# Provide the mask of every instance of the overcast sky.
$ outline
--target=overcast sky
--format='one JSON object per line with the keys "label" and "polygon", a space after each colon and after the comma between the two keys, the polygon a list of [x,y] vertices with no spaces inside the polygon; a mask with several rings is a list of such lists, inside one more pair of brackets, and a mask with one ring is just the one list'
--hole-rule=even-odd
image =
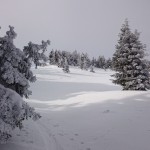
{"label": "overcast sky", "polygon": [[111,57],[115,50],[115,45],[117,44],[118,36],[121,26],[126,18],[128,18],[130,26],[132,30],[137,29],[141,34],[140,40],[147,45],[148,52],[150,48],[150,0],[0,0],[0,26],[3,28],[0,32],[1,36],[5,33],[8,28],[8,24],[14,26],[16,31],[18,35],[15,41],[17,47],[21,48],[26,45],[30,41],[40,43],[42,39],[43,41],[48,39],[52,42],[48,49],[49,51],[52,49],[57,49],[71,51],[76,50],[86,52],[91,56],[103,55],[107,57]]}

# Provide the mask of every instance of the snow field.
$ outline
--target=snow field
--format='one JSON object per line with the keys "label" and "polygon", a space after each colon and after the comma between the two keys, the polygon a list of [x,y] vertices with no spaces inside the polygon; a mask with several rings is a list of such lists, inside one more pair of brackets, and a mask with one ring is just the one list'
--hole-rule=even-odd
{"label": "snow field", "polygon": [[28,101],[30,105],[35,107],[37,111],[41,113],[42,117],[40,120],[35,122],[31,121],[25,121],[25,127],[21,131],[17,130],[14,131],[14,135],[10,142],[6,145],[1,145],[0,150],[53,150],[150,150],[150,120],[149,116],[150,112],[150,91],[121,91],[121,88],[111,83],[110,76],[114,72],[96,69],[94,73],[81,70],[77,68],[70,68],[71,73],[67,74],[63,73],[62,69],[55,66],[48,66],[46,67],[41,67],[33,72],[37,75],[37,82],[31,85],[31,89],[33,94]]}

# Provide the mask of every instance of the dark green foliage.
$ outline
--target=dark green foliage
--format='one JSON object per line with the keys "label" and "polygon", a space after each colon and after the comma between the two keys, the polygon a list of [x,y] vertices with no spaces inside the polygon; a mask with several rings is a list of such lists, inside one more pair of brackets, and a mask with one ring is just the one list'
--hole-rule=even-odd
{"label": "dark green foliage", "polygon": [[117,45],[116,46],[116,51],[113,56],[113,68],[117,73],[113,75],[115,78],[113,81],[113,83],[121,85],[123,88],[123,90],[145,90],[150,88],[150,84],[148,68],[144,60],[145,52],[145,45],[142,44],[139,40],[139,34],[136,30],[133,34],[131,31],[128,24],[128,21],[126,20],[121,29],[121,33],[119,35],[119,40]]}

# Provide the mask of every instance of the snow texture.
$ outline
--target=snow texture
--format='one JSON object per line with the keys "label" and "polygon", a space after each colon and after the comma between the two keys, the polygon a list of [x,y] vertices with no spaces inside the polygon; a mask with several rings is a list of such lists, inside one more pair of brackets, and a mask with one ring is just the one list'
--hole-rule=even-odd
{"label": "snow texture", "polygon": [[34,120],[36,120],[40,118],[40,115],[34,111],[34,108],[30,107],[20,96],[19,94],[18,94],[14,91],[8,88],[6,88],[0,84],[0,143],[6,143],[9,138],[10,138],[12,134],[12,130],[13,130],[17,127],[19,127],[21,129],[23,126],[22,121],[29,118],[29,117],[33,119]]}
{"label": "snow texture", "polygon": [[31,86],[33,93],[30,100],[26,100],[42,114],[42,118],[36,122],[30,121],[25,122],[24,129],[21,130],[15,129],[13,133],[13,137],[7,145],[0,145],[0,150],[43,150],[103,150],[149,150],[150,146],[150,123],[149,119],[150,109],[150,91],[121,91],[120,86],[116,86],[109,80],[113,78],[110,75],[115,73],[109,70],[106,71],[95,68],[95,73],[85,71],[78,68],[70,67],[71,73],[65,75],[62,69],[55,66],[48,66],[46,67],[38,67],[40,68],[33,71],[37,76],[37,82]]}

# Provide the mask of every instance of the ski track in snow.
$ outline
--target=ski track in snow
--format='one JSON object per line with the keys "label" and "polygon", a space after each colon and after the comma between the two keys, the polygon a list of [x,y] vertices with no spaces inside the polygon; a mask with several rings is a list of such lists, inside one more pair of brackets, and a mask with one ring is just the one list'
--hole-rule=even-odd
{"label": "ski track in snow", "polygon": [[44,123],[40,122],[38,123],[40,124],[36,124],[37,131],[38,130],[39,130],[41,134],[42,138],[45,143],[45,150],[51,150],[49,149],[58,150],[64,150],[61,146],[59,142],[57,140],[52,134],[50,129],[47,127],[46,126]]}

